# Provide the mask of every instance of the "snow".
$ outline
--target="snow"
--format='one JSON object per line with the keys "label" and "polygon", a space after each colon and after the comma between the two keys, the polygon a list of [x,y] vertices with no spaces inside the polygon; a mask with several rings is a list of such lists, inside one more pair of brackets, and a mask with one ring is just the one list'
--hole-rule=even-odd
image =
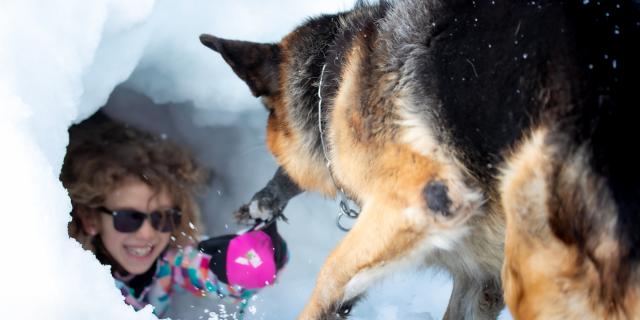
{"label": "snow", "polygon": [[[106,110],[115,117],[170,137],[192,148],[201,161],[214,168],[217,175],[209,191],[201,197],[205,225],[210,236],[237,231],[230,213],[263,186],[275,171],[276,165],[264,146],[265,113],[246,87],[216,55],[199,43],[198,35],[202,33],[253,41],[277,41],[289,30],[311,15],[345,10],[351,7],[353,1],[341,0],[304,2],[251,0],[230,2],[212,1],[130,0],[9,0],[0,2],[0,147],[3,151],[0,163],[0,202],[2,206],[0,236],[3,257],[0,272],[4,277],[0,298],[0,315],[4,319],[155,319],[149,307],[137,313],[124,304],[107,268],[67,236],[70,202],[58,178],[68,139],[67,127],[86,118],[110,100]],[[291,260],[276,285],[260,292],[252,305],[250,319],[292,319],[303,306],[314,284],[316,275],[325,257],[344,234],[335,227],[335,203],[314,195],[302,195],[292,201],[285,212],[290,217],[290,224],[281,224],[281,231],[290,244]],[[354,319],[425,319],[442,317],[451,288],[449,277],[429,271],[408,271],[376,285],[366,299],[353,310]],[[185,295],[176,298],[173,317],[184,319],[214,319],[221,310],[216,299],[195,299]]]}

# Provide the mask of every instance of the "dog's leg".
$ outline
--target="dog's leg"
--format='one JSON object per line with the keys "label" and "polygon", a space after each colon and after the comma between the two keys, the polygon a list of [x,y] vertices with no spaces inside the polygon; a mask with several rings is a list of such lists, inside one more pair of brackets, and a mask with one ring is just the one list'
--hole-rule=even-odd
{"label": "dog's leg", "polygon": [[250,202],[241,206],[235,214],[237,220],[243,221],[255,219],[269,220],[274,214],[282,212],[289,200],[303,191],[291,179],[281,166],[279,167],[274,176],[263,189],[262,189],[253,196]]}
{"label": "dog's leg", "polygon": [[505,251],[505,259],[502,273],[506,300],[512,314],[519,319],[638,319],[637,294],[629,287],[634,281],[626,268],[631,267],[624,257],[625,248],[620,240],[616,225],[618,214],[616,205],[604,179],[593,171],[584,148],[570,148],[569,139],[564,139],[560,133],[539,128],[512,156],[502,178],[501,193],[502,203],[507,219]]}
{"label": "dog's leg", "polygon": [[424,237],[424,229],[412,223],[409,216],[402,214],[402,210],[395,208],[387,203],[382,202],[364,204],[358,221],[327,259],[317,279],[317,282],[310,301],[298,318],[303,320],[322,319],[341,319],[340,313],[346,313],[351,305],[351,301],[359,296],[372,282],[397,268],[394,262],[399,256],[406,255],[419,240]]}
{"label": "dog's leg", "polygon": [[471,278],[467,275],[459,274],[454,277],[453,291],[444,317],[445,320],[474,319],[496,319],[500,312],[504,306],[502,295],[502,290],[498,279],[488,279],[484,280]]}
{"label": "dog's leg", "polygon": [[[464,229],[438,223],[434,214],[423,207],[407,207],[407,203],[390,197],[384,197],[379,195],[371,201],[363,203],[362,212],[353,228],[340,243],[327,259],[320,272],[311,298],[299,318],[304,320],[323,319],[339,319],[345,317],[355,300],[373,283],[392,273],[410,266],[424,263],[426,255],[441,244],[448,244],[456,242],[465,234]],[[462,223],[464,219],[457,218],[454,212],[447,216]]]}

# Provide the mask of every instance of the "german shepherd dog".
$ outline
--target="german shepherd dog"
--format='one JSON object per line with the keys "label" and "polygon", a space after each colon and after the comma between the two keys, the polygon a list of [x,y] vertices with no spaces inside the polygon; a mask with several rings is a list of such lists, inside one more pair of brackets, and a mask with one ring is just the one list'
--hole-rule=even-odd
{"label": "german shepherd dog", "polygon": [[299,319],[337,319],[346,317],[351,307],[373,282],[413,264],[445,268],[453,277],[453,289],[445,319],[495,319],[503,306],[503,295],[514,317],[528,319],[640,318],[640,157],[633,151],[637,101],[631,89],[638,88],[640,71],[638,1],[517,1],[403,0],[373,4],[359,2],[351,11],[311,18],[274,45],[201,36],[201,43],[218,52],[268,109],[267,145],[281,166],[273,180],[240,210],[253,218],[266,218],[282,209],[288,200],[301,191],[317,191],[332,198],[341,189],[362,208],[356,223],[324,263],[311,297]]}

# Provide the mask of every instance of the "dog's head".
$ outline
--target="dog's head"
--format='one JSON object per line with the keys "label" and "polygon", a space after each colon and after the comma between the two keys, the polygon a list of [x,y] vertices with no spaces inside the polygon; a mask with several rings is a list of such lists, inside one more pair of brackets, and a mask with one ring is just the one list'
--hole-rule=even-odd
{"label": "dog's head", "polygon": [[320,48],[310,49],[318,35],[323,36],[315,24],[323,22],[321,17],[297,29],[284,38],[280,43],[259,43],[224,39],[205,34],[200,36],[200,40],[204,45],[220,54],[233,70],[248,86],[255,97],[260,97],[269,114],[267,126],[267,145],[279,163],[302,189],[316,191],[331,195],[335,192],[325,165],[323,156],[320,150],[320,139],[317,122],[317,78],[320,73],[321,61],[307,61],[315,56],[310,52]]}
{"label": "dog's head", "polygon": [[200,40],[204,45],[220,54],[233,70],[249,87],[254,97],[261,97],[264,105],[269,112],[268,125],[268,140],[269,146],[276,155],[282,147],[279,138],[289,133],[290,129],[287,123],[282,121],[283,116],[286,111],[282,99],[282,91],[280,87],[280,66],[282,62],[282,47],[278,44],[267,44],[223,39],[204,34],[200,36]]}

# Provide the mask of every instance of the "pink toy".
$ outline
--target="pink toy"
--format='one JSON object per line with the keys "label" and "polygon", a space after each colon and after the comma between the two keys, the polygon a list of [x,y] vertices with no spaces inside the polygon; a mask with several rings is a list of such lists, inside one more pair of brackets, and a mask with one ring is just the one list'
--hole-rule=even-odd
{"label": "pink toy", "polygon": [[253,230],[238,236],[232,239],[229,244],[226,258],[227,274],[229,283],[233,285],[239,285],[244,288],[251,289],[261,288],[274,283],[276,275],[276,265],[274,259],[274,248],[271,238],[264,232],[260,230]]}

